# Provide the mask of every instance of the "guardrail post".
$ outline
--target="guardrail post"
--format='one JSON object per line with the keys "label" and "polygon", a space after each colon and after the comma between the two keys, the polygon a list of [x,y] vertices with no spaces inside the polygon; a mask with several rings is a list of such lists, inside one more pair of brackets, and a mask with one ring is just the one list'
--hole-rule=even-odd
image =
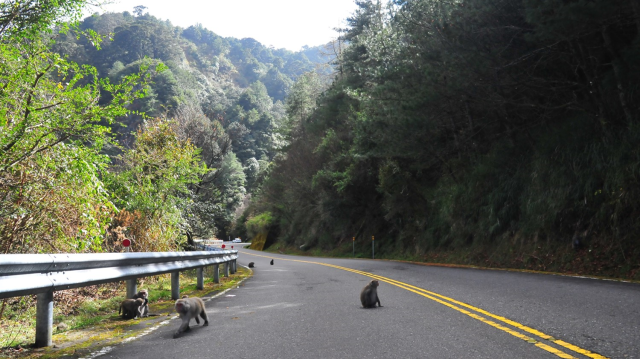
{"label": "guardrail post", "polygon": [[176,272],[171,272],[171,291],[172,299],[175,300],[179,299],[180,297],[179,276],[180,272],[178,271]]}
{"label": "guardrail post", "polygon": [[230,274],[235,274],[236,270],[235,264],[235,260],[234,260],[230,262]]}
{"label": "guardrail post", "polygon": [[37,294],[36,317],[36,334],[35,347],[46,347],[52,345],[53,308],[53,289],[46,292]]}
{"label": "guardrail post", "polygon": [[134,278],[135,279],[130,279],[126,280],[126,299],[132,298],[137,292],[137,288],[136,279]]}
{"label": "guardrail post", "polygon": [[214,283],[218,283],[220,282],[219,277],[219,264],[215,264],[214,267]]}
{"label": "guardrail post", "polygon": [[225,277],[229,277],[230,271],[230,261],[226,261],[228,262],[225,262],[225,268],[224,275]]}
{"label": "guardrail post", "polygon": [[204,289],[204,284],[203,267],[199,267],[198,269],[197,267],[197,289],[200,290]]}

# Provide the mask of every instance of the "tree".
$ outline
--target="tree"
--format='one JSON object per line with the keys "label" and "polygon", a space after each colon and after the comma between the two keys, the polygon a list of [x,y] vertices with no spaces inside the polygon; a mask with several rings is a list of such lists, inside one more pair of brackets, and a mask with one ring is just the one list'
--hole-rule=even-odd
{"label": "tree", "polygon": [[216,177],[222,173],[214,170],[222,166],[223,160],[231,150],[231,139],[224,129],[220,122],[216,120],[212,121],[205,116],[199,107],[194,104],[190,105],[182,104],[176,112],[176,118],[179,124],[180,133],[183,138],[188,138],[201,150],[200,155],[202,161],[211,171],[201,175],[200,180],[190,186],[192,200],[186,209],[183,216],[188,223],[187,236],[206,237],[214,235],[218,224],[216,218],[223,217],[226,205],[221,196],[221,189],[216,183]]}
{"label": "tree", "polygon": [[298,78],[298,79],[293,85],[285,103],[287,116],[287,122],[282,130],[286,135],[290,135],[295,131],[300,131],[303,127],[305,123],[316,108],[316,102],[325,87],[317,73],[313,72],[307,72]]}
{"label": "tree", "polygon": [[175,249],[175,242],[181,233],[186,232],[183,211],[192,201],[189,185],[198,183],[201,176],[209,171],[200,158],[200,150],[187,138],[180,138],[177,122],[169,120],[149,119],[137,132],[133,148],[126,150],[119,158],[119,163],[108,175],[108,185],[117,206],[131,213],[137,213],[138,219],[131,230],[137,239],[134,243],[137,249],[142,251]]}
{"label": "tree", "polygon": [[216,187],[220,189],[220,196],[219,201],[222,205],[222,210],[216,218],[220,231],[221,236],[225,237],[231,227],[236,207],[242,204],[246,191],[245,187],[246,179],[242,165],[238,160],[234,153],[230,152],[225,157],[220,168],[216,170],[214,180]]}
{"label": "tree", "polygon": [[147,7],[142,5],[137,5],[139,6],[135,6],[133,12],[137,17],[141,17],[146,9],[147,9]]}
{"label": "tree", "polygon": [[0,39],[6,41],[21,36],[36,37],[41,31],[46,31],[50,32],[54,25],[60,25],[65,26],[70,22],[77,21],[81,15],[81,10],[84,6],[95,4],[91,1],[85,0],[7,0],[0,3]]}
{"label": "tree", "polygon": [[[80,16],[77,12],[83,1],[63,1],[58,9],[53,2],[43,1],[40,8],[34,1],[21,2],[5,2],[0,7],[4,21],[0,46],[0,114],[0,250],[4,253],[50,251],[77,251],[100,250],[104,226],[114,208],[104,191],[100,176],[108,161],[100,152],[103,145],[109,142],[109,128],[104,125],[129,112],[125,106],[145,94],[140,86],[148,83],[150,77],[143,74],[131,74],[115,84],[104,78],[99,78],[95,68],[76,64],[50,51],[49,37],[40,32],[51,28],[53,24],[61,23],[63,15]],[[100,103],[101,95],[109,94],[110,100]]]}

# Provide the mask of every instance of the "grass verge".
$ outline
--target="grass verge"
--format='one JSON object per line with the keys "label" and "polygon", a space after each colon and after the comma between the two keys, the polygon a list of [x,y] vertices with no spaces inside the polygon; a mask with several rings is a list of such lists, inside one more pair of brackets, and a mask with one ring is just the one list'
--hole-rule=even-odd
{"label": "grass verge", "polygon": [[[53,346],[45,348],[33,348],[35,336],[35,297],[18,297],[4,302],[4,312],[0,322],[0,358],[73,358],[82,357],[106,347],[116,345],[157,325],[175,314],[171,297],[170,274],[158,276],[138,279],[138,289],[147,289],[149,293],[151,317],[133,320],[124,320],[118,314],[119,304],[124,299],[126,291],[124,282],[113,283],[58,292],[54,293],[54,307]],[[227,277],[220,275],[220,283],[213,283],[213,267],[206,268],[204,272],[205,277],[204,290],[196,290],[197,279],[195,270],[181,272],[180,281],[180,294],[198,297],[208,297],[238,285],[241,281],[250,276],[252,272],[239,266],[237,272]]]}
{"label": "grass verge", "polygon": [[[569,246],[552,245],[538,242],[529,243],[515,242],[511,243],[477,245],[454,249],[440,250],[432,250],[419,255],[411,251],[391,250],[387,248],[375,248],[375,258],[431,265],[471,267],[477,268],[526,271],[568,275],[585,276],[635,282],[640,282],[640,264],[625,265],[626,259],[615,247],[615,242],[593,240],[587,245],[578,249],[573,249]],[[295,255],[343,258],[372,258],[370,247],[364,252],[361,244],[356,244],[355,256],[351,241],[344,241],[330,250],[324,250],[316,246],[308,249],[294,247],[280,241],[263,250],[267,252]]]}

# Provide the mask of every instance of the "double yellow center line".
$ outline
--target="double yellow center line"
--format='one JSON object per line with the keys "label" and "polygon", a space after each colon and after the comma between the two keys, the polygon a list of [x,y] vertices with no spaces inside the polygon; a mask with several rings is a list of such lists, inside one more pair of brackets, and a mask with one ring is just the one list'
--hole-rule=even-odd
{"label": "double yellow center line", "polygon": [[[425,297],[450,308],[521,339],[561,358],[570,359],[578,359],[573,356],[544,343],[538,340],[507,327],[499,323],[500,322],[507,324],[520,330],[548,341],[572,351],[594,359],[610,359],[606,357],[558,339],[534,329],[501,316],[496,315],[487,311],[439,294],[399,281],[370,273],[330,264],[319,262],[279,258],[282,260],[321,265],[346,271],[366,276],[398,287]],[[245,254],[268,258],[267,256],[249,253],[243,253]],[[484,315],[485,317],[478,315],[477,313]]]}

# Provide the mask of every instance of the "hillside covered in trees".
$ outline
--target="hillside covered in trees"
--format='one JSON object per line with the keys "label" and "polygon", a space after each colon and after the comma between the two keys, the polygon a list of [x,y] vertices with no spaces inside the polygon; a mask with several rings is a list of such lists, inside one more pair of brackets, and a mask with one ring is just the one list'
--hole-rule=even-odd
{"label": "hillside covered in trees", "polygon": [[[283,49],[268,48],[253,39],[223,38],[197,24],[185,29],[171,25],[169,20],[160,20],[145,12],[143,7],[135,7],[134,12],[95,14],[84,19],[79,25],[79,31],[94,31],[100,34],[109,34],[109,39],[102,42],[100,48],[93,46],[87,37],[77,39],[77,32],[71,32],[56,41],[53,50],[75,62],[94,66],[99,73],[115,81],[140,70],[142,66],[162,64],[167,68],[153,77],[144,97],[127,108],[136,112],[116,121],[115,132],[119,134],[118,139],[125,147],[136,137],[131,135],[142,123],[144,118],[171,118],[179,122],[180,131],[200,150],[201,161],[212,170],[189,188],[194,201],[189,207],[189,233],[199,237],[216,234],[226,238],[236,209],[254,188],[279,149],[285,144],[279,130],[287,125],[284,102],[285,97],[296,78],[307,72],[327,73],[329,59],[324,59],[325,63],[310,61],[302,51],[296,53]],[[305,48],[305,51],[321,62],[320,48]]]}
{"label": "hillside covered in trees", "polygon": [[0,127],[0,249],[2,253],[117,251],[122,238],[132,238],[135,251],[184,249],[193,238],[231,235],[252,238],[260,247],[350,254],[353,237],[357,256],[370,256],[371,240],[375,236],[376,256],[609,275],[640,279],[640,250],[637,239],[640,196],[640,97],[640,4],[634,0],[421,0],[399,1],[360,0],[340,38],[325,49],[305,47],[299,52],[268,48],[252,39],[223,38],[197,24],[185,29],[156,18],[138,6],[132,12],[99,14],[80,19],[86,0],[0,2]]}
{"label": "hillside covered in trees", "polygon": [[351,255],[351,240],[354,236],[358,255],[371,256],[371,239],[375,236],[376,256],[390,256],[431,261],[448,260],[475,264],[610,275],[639,279],[640,253],[638,234],[640,230],[640,117],[640,4],[633,0],[426,0],[394,1],[357,0],[358,6],[342,36],[347,46],[336,63],[336,79],[325,93],[315,92],[311,74],[301,80],[292,89],[288,116],[296,121],[286,153],[276,159],[275,165],[241,222],[248,234],[266,236],[266,247],[276,244],[294,248],[332,250]]}
{"label": "hillside covered in trees", "polygon": [[286,144],[282,129],[288,126],[284,100],[295,80],[306,72],[327,74],[330,58],[319,64],[321,48],[306,48],[299,52],[269,48],[252,39],[223,38],[197,24],[186,28],[174,27],[169,20],[157,19],[138,6],[132,12],[96,14],[82,19],[80,15],[88,3],[83,0],[4,2],[0,7],[2,58],[2,131],[0,135],[0,249],[2,253],[68,252],[123,250],[118,244],[125,238],[132,239],[135,251],[183,249],[194,238],[229,235],[235,212],[259,185],[275,155]]}

